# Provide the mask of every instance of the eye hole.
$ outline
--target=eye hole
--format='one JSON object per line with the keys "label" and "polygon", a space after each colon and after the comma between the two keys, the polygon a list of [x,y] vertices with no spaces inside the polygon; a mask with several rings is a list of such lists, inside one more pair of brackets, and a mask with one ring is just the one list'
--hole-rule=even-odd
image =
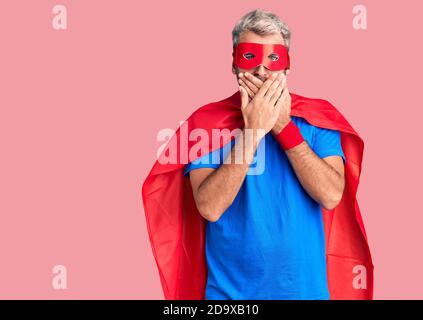
{"label": "eye hole", "polygon": [[250,53],[246,53],[242,55],[244,56],[243,57],[247,59],[248,60],[250,60],[254,58],[254,54]]}
{"label": "eye hole", "polygon": [[279,56],[276,54],[271,54],[269,57],[274,61],[275,61],[279,60]]}

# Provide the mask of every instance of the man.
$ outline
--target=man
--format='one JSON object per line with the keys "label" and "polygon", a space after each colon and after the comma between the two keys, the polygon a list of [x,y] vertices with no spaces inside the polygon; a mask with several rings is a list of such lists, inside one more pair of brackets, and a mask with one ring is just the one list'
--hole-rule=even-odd
{"label": "man", "polygon": [[[214,164],[210,161],[188,165],[184,174],[189,174],[197,207],[204,218],[208,220],[206,236],[206,253],[208,272],[206,299],[329,299],[326,275],[324,228],[320,205],[329,210],[335,209],[341,199],[344,187],[344,163],[339,132],[313,126],[300,118],[290,117],[290,102],[285,73],[287,69],[274,71],[267,69],[262,63],[247,71],[235,65],[241,83],[242,112],[245,123],[244,130],[265,129],[266,135],[257,139],[250,148],[244,147],[245,157],[250,160],[243,163]],[[235,42],[287,46],[281,32],[267,34],[252,20],[244,28]],[[254,154],[263,138],[265,142],[264,171],[261,175],[246,175]],[[285,138],[285,129],[290,124],[298,128],[305,141],[284,150],[276,139],[292,139],[289,135]],[[266,99],[257,100],[259,95],[268,96],[271,89],[275,91],[272,102],[265,105]],[[260,13],[256,11],[244,17],[244,21]],[[269,59],[275,59],[276,54],[269,50]],[[255,98],[248,102],[248,93]],[[268,85],[267,95],[262,89]],[[269,19],[267,27],[274,21]],[[235,156],[235,147],[231,153]],[[217,151],[223,154],[223,149]]]}
{"label": "man", "polygon": [[[239,93],[218,103],[202,107],[188,119],[191,123],[204,128],[219,127],[242,128],[240,136],[222,146],[202,155],[187,165],[175,167],[155,165],[144,183],[143,196],[150,236],[166,297],[187,299],[194,288],[207,299],[328,299],[332,296],[355,296],[359,298],[370,298],[372,293],[371,285],[362,286],[360,293],[351,288],[353,267],[364,266],[371,276],[372,264],[357,204],[354,198],[361,166],[352,170],[354,164],[348,162],[341,145],[341,131],[350,160],[354,154],[361,164],[360,144],[349,136],[358,136],[337,111],[326,102],[315,101],[289,93],[286,76],[289,72],[289,29],[276,15],[259,10],[244,15],[233,31],[234,53],[233,70],[240,84]],[[333,271],[329,279],[339,281],[329,288],[326,259],[330,257],[331,264],[348,273],[341,276]],[[346,184],[345,163],[351,172],[348,182],[348,193],[343,197]],[[325,226],[329,231],[331,241],[328,246],[333,252],[326,252]],[[264,157],[258,157],[256,165],[264,167],[258,174],[252,165],[260,150]],[[203,272],[201,257],[195,255],[204,251],[207,272]],[[198,227],[200,214],[205,224],[205,235]],[[328,122],[322,121],[318,111],[328,113]],[[242,151],[242,162],[235,161],[238,149]],[[336,230],[342,230],[347,237],[338,241],[340,234]],[[182,182],[176,170],[182,170],[185,178]],[[324,225],[322,212],[328,212],[326,220]],[[173,194],[173,199],[166,195],[165,190]],[[218,164],[210,159],[219,158]],[[197,293],[192,293],[192,297],[198,297]],[[237,111],[240,116],[232,116]],[[176,213],[172,213],[172,204]]]}

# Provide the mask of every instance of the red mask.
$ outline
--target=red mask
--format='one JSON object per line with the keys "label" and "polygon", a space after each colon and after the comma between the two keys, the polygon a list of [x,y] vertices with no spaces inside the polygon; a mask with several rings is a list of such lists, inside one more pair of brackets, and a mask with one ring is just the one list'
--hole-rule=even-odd
{"label": "red mask", "polygon": [[284,70],[289,68],[290,64],[290,61],[287,48],[280,44],[264,44],[243,42],[238,44],[233,53],[234,62],[239,68],[246,69],[253,69],[260,65],[262,65],[268,69],[274,71]]}

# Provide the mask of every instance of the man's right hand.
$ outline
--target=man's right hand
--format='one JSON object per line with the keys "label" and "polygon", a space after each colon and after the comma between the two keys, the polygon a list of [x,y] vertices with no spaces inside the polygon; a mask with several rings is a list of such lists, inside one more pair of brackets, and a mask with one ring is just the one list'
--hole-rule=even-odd
{"label": "man's right hand", "polygon": [[[251,101],[249,101],[247,90],[240,86],[241,102],[241,108],[245,124],[244,133],[246,129],[253,129],[253,137],[249,134],[245,135],[245,139],[237,139],[229,155],[225,158],[224,162],[218,169],[206,168],[198,168],[190,172],[190,178],[194,197],[198,211],[205,219],[211,222],[216,222],[233,202],[241,187],[254,157],[259,142],[266,135],[262,132],[268,133],[274,126],[278,118],[281,107],[275,106],[284,86],[279,85],[280,81],[275,72],[270,78],[266,80]],[[240,148],[244,157],[242,163],[237,163]]]}
{"label": "man's right hand", "polygon": [[245,125],[245,129],[252,129],[258,132],[257,129],[264,129],[264,135],[259,135],[259,139],[263,138],[274,126],[278,118],[281,108],[279,105],[275,105],[283,89],[280,85],[280,78],[277,73],[273,73],[263,84],[255,95],[253,99],[249,102],[248,92],[241,85],[239,88],[241,96],[241,108]]}

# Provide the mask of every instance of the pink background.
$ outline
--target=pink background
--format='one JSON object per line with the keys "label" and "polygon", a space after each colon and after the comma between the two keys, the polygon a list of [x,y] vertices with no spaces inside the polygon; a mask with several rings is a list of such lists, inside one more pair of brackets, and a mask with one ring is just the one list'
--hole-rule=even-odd
{"label": "pink background", "polygon": [[[341,111],[366,142],[362,176],[358,197],[372,250],[375,267],[375,299],[423,298],[423,241],[420,184],[422,180],[420,141],[422,106],[416,98],[421,91],[422,55],[420,24],[423,7],[420,1],[405,0],[398,3],[375,0],[359,1],[191,1],[105,1],[83,0],[31,1],[1,0],[0,5],[0,136],[1,141],[0,192],[0,298],[106,298],[163,299],[159,278],[148,239],[140,192],[141,185],[152,165],[159,145],[155,136],[161,128],[175,128],[199,106],[231,95],[237,88],[231,69],[231,30],[242,15],[255,8],[273,11],[288,23],[292,31],[292,70],[288,82],[291,92],[329,100]],[[65,4],[68,11],[68,31],[57,31],[52,28],[52,7],[57,4]],[[68,272],[68,290],[54,290],[51,285],[53,265],[65,265]],[[368,30],[354,31],[352,7],[362,3],[368,8]],[[202,66],[203,59],[207,59],[208,65]]]}

